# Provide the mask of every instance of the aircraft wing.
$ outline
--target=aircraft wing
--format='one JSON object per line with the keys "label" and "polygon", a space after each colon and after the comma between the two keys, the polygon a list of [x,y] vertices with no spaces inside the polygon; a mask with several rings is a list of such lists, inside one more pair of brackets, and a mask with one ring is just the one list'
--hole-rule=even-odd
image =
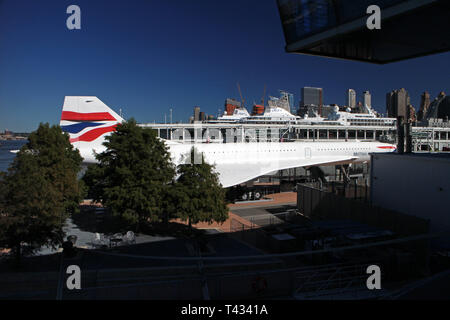
{"label": "aircraft wing", "polygon": [[331,157],[320,157],[313,159],[285,159],[277,161],[268,161],[260,160],[256,162],[254,161],[249,161],[222,163],[215,164],[215,169],[219,174],[219,178],[222,185],[225,188],[249,181],[258,177],[275,171],[293,168],[314,166],[321,165],[333,165],[349,163],[357,159],[357,157],[347,156],[334,157],[330,156]]}

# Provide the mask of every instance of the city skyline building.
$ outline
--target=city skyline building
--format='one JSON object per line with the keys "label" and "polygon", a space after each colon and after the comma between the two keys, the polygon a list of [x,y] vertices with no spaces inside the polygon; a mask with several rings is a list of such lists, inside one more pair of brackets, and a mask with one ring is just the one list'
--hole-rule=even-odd
{"label": "city skyline building", "polygon": [[439,94],[430,104],[427,112],[423,117],[422,122],[430,126],[441,126],[445,124],[445,127],[450,126],[449,122],[450,116],[450,96],[446,96],[445,92],[440,92]]}
{"label": "city skyline building", "polygon": [[424,120],[426,116],[427,112],[431,102],[430,99],[430,94],[427,92],[429,91],[426,91],[422,93],[421,97],[420,108],[417,114],[417,120],[420,121]]}
{"label": "city skyline building", "polygon": [[363,94],[363,105],[364,107],[367,106],[371,108],[372,107],[371,100],[371,95],[369,91],[364,91]]}
{"label": "city skyline building", "polygon": [[408,114],[408,119],[409,117],[410,122],[417,122],[417,115],[416,110],[413,105],[412,106],[411,104],[407,106],[408,110],[406,111],[410,114]]}
{"label": "city skyline building", "polygon": [[299,114],[303,114],[307,113],[308,107],[316,107],[318,115],[322,115],[323,99],[323,88],[309,87],[303,87],[301,90],[301,98],[300,103]]}
{"label": "city skyline building", "polygon": [[352,109],[356,107],[356,91],[353,89],[348,89],[347,93],[346,102],[348,107],[352,108]]}
{"label": "city skyline building", "polygon": [[405,120],[408,120],[410,118],[410,114],[409,105],[411,105],[410,98],[409,94],[405,88],[400,89],[391,91],[392,92],[387,93],[386,98],[386,106],[387,116],[396,118],[400,116],[404,117]]}
{"label": "city skyline building", "polygon": [[200,107],[196,106],[194,108],[194,121],[200,121]]}

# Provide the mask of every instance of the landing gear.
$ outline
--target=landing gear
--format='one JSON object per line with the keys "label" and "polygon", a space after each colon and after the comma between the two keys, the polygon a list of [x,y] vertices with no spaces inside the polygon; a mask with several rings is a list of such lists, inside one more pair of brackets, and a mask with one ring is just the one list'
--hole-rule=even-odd
{"label": "landing gear", "polygon": [[309,170],[311,174],[311,176],[314,180],[319,181],[322,183],[323,183],[326,181],[324,172],[323,171],[320,167],[314,166],[313,166],[309,168]]}
{"label": "landing gear", "polygon": [[343,179],[344,185],[346,185],[350,182],[349,171],[350,165],[348,164],[346,165],[341,165],[341,170],[343,174]]}
{"label": "landing gear", "polygon": [[261,193],[259,192],[246,192],[242,194],[241,198],[243,201],[252,200],[260,200],[261,198]]}

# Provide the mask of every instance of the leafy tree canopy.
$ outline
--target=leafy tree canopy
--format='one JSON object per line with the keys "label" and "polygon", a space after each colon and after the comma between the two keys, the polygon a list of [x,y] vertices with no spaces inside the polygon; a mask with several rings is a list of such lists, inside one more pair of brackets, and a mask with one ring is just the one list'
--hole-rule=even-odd
{"label": "leafy tree canopy", "polygon": [[175,192],[173,193],[179,218],[185,221],[189,221],[189,225],[201,222],[224,222],[228,217],[228,211],[225,199],[225,192],[220,183],[218,178],[218,174],[214,171],[214,167],[206,162],[203,156],[196,156],[197,151],[192,147],[190,159],[202,159],[201,164],[196,164],[188,159],[187,163],[179,165],[177,170],[179,177],[175,185]]}
{"label": "leafy tree canopy", "polygon": [[101,202],[115,214],[122,217],[131,224],[138,225],[143,222],[160,221],[165,214],[169,189],[175,174],[175,169],[170,160],[170,155],[164,142],[158,138],[155,131],[139,127],[134,119],[118,125],[115,132],[106,138],[105,144],[107,150],[95,156],[99,162],[89,167],[83,179],[90,189],[90,193],[94,200]]}
{"label": "leafy tree canopy", "polygon": [[62,242],[63,235],[62,226],[69,212],[77,208],[83,194],[83,187],[76,178],[81,166],[82,159],[78,151],[70,144],[68,135],[62,132],[59,126],[49,126],[49,124],[40,124],[39,128],[30,135],[28,141],[19,152],[10,166],[7,173],[3,173],[0,177],[0,237],[3,246],[14,248],[19,258],[21,253],[21,244],[26,243],[35,247],[39,247],[43,245],[55,245]]}

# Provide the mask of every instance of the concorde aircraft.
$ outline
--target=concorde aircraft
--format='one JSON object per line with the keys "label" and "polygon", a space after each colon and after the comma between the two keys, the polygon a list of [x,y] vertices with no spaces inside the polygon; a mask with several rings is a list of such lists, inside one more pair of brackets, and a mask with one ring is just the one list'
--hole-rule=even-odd
{"label": "concorde aircraft", "polygon": [[[325,165],[331,165],[348,164],[356,162],[365,162],[370,160],[370,153],[380,153],[393,152],[397,148],[393,145],[379,142],[336,142],[252,142],[230,143],[185,143],[169,140],[164,140],[169,149],[173,163],[177,165],[186,161],[186,157],[190,157],[190,151],[193,146],[204,155],[205,161],[214,165],[219,175],[219,180],[224,188],[234,186],[272,172],[284,169]],[[96,163],[95,153],[99,153],[105,150],[103,144],[105,137],[115,131],[116,126],[124,120],[97,97],[81,96],[65,96],[60,125],[63,131],[69,134],[71,143],[80,151],[85,163]],[[194,164],[197,159],[190,159]]]}

